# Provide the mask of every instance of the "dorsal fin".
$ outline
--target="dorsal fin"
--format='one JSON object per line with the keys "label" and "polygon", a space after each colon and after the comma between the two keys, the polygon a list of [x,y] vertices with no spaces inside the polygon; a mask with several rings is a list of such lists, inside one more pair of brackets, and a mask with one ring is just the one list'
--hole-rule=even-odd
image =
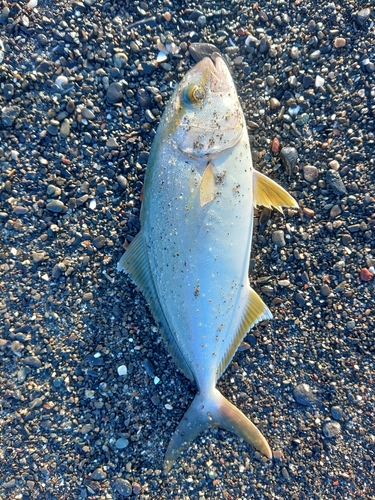
{"label": "dorsal fin", "polygon": [[254,206],[258,206],[261,205],[268,208],[273,208],[281,209],[281,207],[285,207],[300,208],[296,201],[287,191],[274,181],[258,171],[254,170],[254,186],[253,190],[254,196]]}
{"label": "dorsal fin", "polygon": [[271,312],[258,294],[251,288],[249,288],[249,294],[247,300],[247,302],[243,316],[237,330],[234,335],[232,341],[219,364],[217,374],[218,379],[225,370],[232,359],[241,341],[253,325],[261,321],[269,320],[273,317]]}
{"label": "dorsal fin", "polygon": [[120,260],[117,267],[118,270],[127,272],[144,295],[149,305],[151,311],[155,319],[161,325],[161,334],[168,346],[168,349],[175,363],[188,379],[193,380],[193,376],[189,368],[184,359],[172,333],[162,309],[155,287],[151,272],[143,231],[141,230],[133,240],[128,248]]}

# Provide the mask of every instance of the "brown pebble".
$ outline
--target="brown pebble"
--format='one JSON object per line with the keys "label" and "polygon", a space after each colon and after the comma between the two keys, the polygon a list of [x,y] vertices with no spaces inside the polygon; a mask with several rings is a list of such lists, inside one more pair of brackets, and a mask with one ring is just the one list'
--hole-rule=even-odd
{"label": "brown pebble", "polygon": [[83,300],[88,301],[92,300],[93,298],[93,294],[91,292],[87,292],[83,294]]}
{"label": "brown pebble", "polygon": [[330,217],[334,218],[341,214],[342,211],[340,206],[336,204],[336,205],[333,206],[330,211]]}
{"label": "brown pebble", "polygon": [[172,16],[169,12],[165,12],[163,15],[164,18],[166,22],[170,22],[172,20]]}
{"label": "brown pebble", "polygon": [[271,150],[273,154],[277,154],[279,152],[280,148],[280,142],[278,138],[276,137],[274,137],[271,144]]}
{"label": "brown pebble", "polygon": [[303,213],[310,217],[313,217],[315,215],[315,211],[306,207],[303,208]]}
{"label": "brown pebble", "polygon": [[281,105],[278,99],[272,97],[269,101],[269,106],[271,110],[275,110],[280,108]]}
{"label": "brown pebble", "polygon": [[341,37],[337,37],[334,41],[334,47],[337,48],[341,48],[346,46],[346,39]]}
{"label": "brown pebble", "polygon": [[360,274],[360,276],[361,280],[367,282],[372,280],[374,275],[366,268],[362,268]]}
{"label": "brown pebble", "polygon": [[333,160],[329,162],[329,167],[334,170],[338,170],[340,166],[339,162],[337,160]]}

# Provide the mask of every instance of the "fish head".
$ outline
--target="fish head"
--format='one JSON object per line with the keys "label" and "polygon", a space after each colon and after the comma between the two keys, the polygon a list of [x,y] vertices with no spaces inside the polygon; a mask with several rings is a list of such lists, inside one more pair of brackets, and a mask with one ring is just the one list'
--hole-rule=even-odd
{"label": "fish head", "polygon": [[213,53],[210,58],[206,57],[189,70],[180,83],[173,96],[167,114],[167,118],[174,141],[181,153],[193,159],[210,159],[231,148],[240,140],[245,126],[245,121],[238,98],[234,82],[227,65],[223,59],[218,53]]}

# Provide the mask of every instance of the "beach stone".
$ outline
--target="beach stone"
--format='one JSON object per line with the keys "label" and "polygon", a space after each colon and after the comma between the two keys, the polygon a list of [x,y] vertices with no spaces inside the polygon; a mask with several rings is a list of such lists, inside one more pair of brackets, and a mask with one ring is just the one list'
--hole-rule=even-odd
{"label": "beach stone", "polygon": [[342,48],[346,46],[346,39],[341,37],[337,37],[334,41],[334,47],[337,48]]}
{"label": "beach stone", "polygon": [[117,449],[123,449],[127,447],[129,443],[127,439],[122,437],[118,439],[117,438],[115,445]]}
{"label": "beach stone", "polygon": [[334,406],[331,408],[331,412],[332,418],[334,418],[336,420],[343,420],[345,417],[343,409],[339,406]]}
{"label": "beach stone", "polygon": [[124,496],[125,497],[129,497],[132,493],[132,487],[131,483],[127,480],[122,478],[116,478],[113,484],[114,488],[119,494]]}
{"label": "beach stone", "polygon": [[287,146],[289,147],[283,147],[280,152],[280,157],[285,167],[286,171],[287,174],[290,175],[294,169],[295,166],[297,162],[298,157],[298,153],[296,149],[296,148]]}
{"label": "beach stone", "polygon": [[40,368],[42,365],[42,363],[38,356],[28,356],[24,358],[23,359],[24,363],[29,366],[35,368]]}
{"label": "beach stone", "polygon": [[286,245],[284,233],[285,232],[281,230],[277,230],[272,233],[272,242],[277,245],[277,246],[282,247]]}
{"label": "beach stone", "polygon": [[328,170],[326,175],[326,179],[328,183],[332,188],[335,194],[340,195],[346,194],[347,192],[346,188],[344,184],[338,171],[334,170]]}
{"label": "beach stone", "polygon": [[341,426],[339,422],[335,421],[328,421],[323,424],[323,432],[324,436],[328,438],[337,437],[341,432]]}
{"label": "beach stone", "polygon": [[361,9],[357,14],[357,19],[358,23],[362,26],[365,25],[370,16],[371,12],[370,8],[363,8],[365,9]]}
{"label": "beach stone", "polygon": [[98,481],[103,481],[107,476],[106,472],[101,468],[96,468],[91,475],[91,479]]}
{"label": "beach stone", "polygon": [[294,387],[293,391],[293,395],[297,403],[298,403],[304,406],[308,406],[315,405],[319,408],[323,407],[322,401],[314,394],[309,385],[305,383],[301,383]]}
{"label": "beach stone", "polygon": [[114,104],[118,103],[122,101],[124,96],[123,97],[122,85],[119,83],[115,82],[111,84],[110,84],[107,90],[106,97],[108,102],[112,104]]}
{"label": "beach stone", "polygon": [[308,182],[314,182],[318,177],[319,173],[318,169],[314,166],[309,165],[305,165],[303,168],[304,179]]}
{"label": "beach stone", "polygon": [[2,109],[1,118],[4,126],[7,127],[11,127],[13,126],[15,121],[19,115],[21,111],[20,107],[18,106],[7,106]]}
{"label": "beach stone", "polygon": [[53,200],[48,203],[47,202],[46,208],[51,211],[56,213],[60,213],[61,212],[67,208],[62,201],[58,200]]}

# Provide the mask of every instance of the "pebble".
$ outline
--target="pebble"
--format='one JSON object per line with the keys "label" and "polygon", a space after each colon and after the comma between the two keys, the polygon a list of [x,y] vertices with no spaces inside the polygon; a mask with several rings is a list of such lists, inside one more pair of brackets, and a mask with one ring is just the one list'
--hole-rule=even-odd
{"label": "pebble", "polygon": [[20,342],[18,340],[15,340],[11,343],[10,347],[13,353],[18,354],[24,349],[24,345]]}
{"label": "pebble", "polygon": [[323,423],[323,433],[325,437],[330,438],[339,436],[341,433],[341,426],[339,422],[330,420]]}
{"label": "pebble", "polygon": [[345,417],[344,411],[343,411],[342,407],[338,406],[332,406],[331,411],[332,418],[333,418],[336,420],[343,420]]}
{"label": "pebble", "polygon": [[123,497],[127,497],[131,496],[132,492],[132,487],[131,483],[127,480],[122,478],[116,478],[113,484],[114,488],[119,494],[125,496]]}
{"label": "pebble", "polygon": [[331,291],[330,287],[326,284],[323,284],[320,290],[321,295],[325,297],[329,296],[331,292]]}
{"label": "pebble", "polygon": [[332,188],[335,194],[340,195],[346,194],[347,192],[346,188],[344,184],[338,171],[334,170],[328,170],[326,175],[326,179],[328,183]]}
{"label": "pebble", "polygon": [[28,366],[32,367],[33,368],[40,368],[42,365],[42,363],[38,356],[28,356],[24,358],[23,357],[23,362]]}
{"label": "pebble", "polygon": [[100,249],[104,247],[106,243],[106,239],[104,235],[100,235],[96,237],[95,237],[92,242],[95,247],[95,248]]}
{"label": "pebble", "polygon": [[315,395],[308,384],[303,383],[294,387],[293,391],[293,395],[297,403],[306,406],[316,405],[319,408],[323,408],[323,404],[321,400]]}
{"label": "pebble", "polygon": [[67,209],[67,208],[62,201],[58,200],[53,200],[46,204],[46,208],[51,211],[57,213],[68,210]]}
{"label": "pebble", "polygon": [[277,230],[272,233],[272,242],[277,245],[277,246],[282,247],[286,245],[284,231],[282,230]]}
{"label": "pebble", "polygon": [[369,269],[365,268],[362,268],[360,272],[360,276],[361,280],[367,282],[371,281],[374,277],[374,276]]}
{"label": "pebble", "polygon": [[117,449],[123,449],[127,447],[129,443],[127,439],[122,437],[118,439],[117,438],[115,445]]}
{"label": "pebble", "polygon": [[337,48],[342,48],[346,46],[346,39],[341,37],[336,37],[334,41],[334,47]]}
{"label": "pebble", "polygon": [[280,152],[280,157],[286,169],[286,173],[289,175],[293,172],[297,162],[298,158],[298,153],[295,147],[283,147]]}
{"label": "pebble", "polygon": [[12,127],[15,123],[16,120],[20,114],[21,110],[22,109],[18,106],[6,106],[2,108],[1,113],[1,117],[4,127]]}
{"label": "pebble", "polygon": [[280,101],[276,98],[272,97],[269,101],[269,106],[271,110],[276,110],[280,108],[281,106],[281,105]]}
{"label": "pebble", "polygon": [[364,26],[368,20],[371,14],[371,12],[370,8],[363,8],[365,9],[361,9],[357,14],[357,19],[358,23],[362,26]]}
{"label": "pebble", "polygon": [[124,97],[122,89],[122,85],[119,83],[115,82],[111,84],[110,84],[107,90],[106,95],[107,101],[112,104],[116,104],[122,102],[122,101]]}
{"label": "pebble", "polygon": [[95,120],[95,114],[89,109],[85,107],[81,110],[82,117],[88,120]]}
{"label": "pebble", "polygon": [[330,209],[330,216],[331,218],[335,218],[336,217],[342,213],[341,207],[337,204]]}
{"label": "pebble", "polygon": [[304,178],[306,181],[311,183],[312,182],[316,181],[319,175],[319,171],[315,166],[309,165],[305,165],[303,168],[303,172]]}
{"label": "pebble", "polygon": [[95,469],[91,475],[91,479],[98,481],[102,481],[107,478],[107,474],[102,468],[98,467],[100,468]]}
{"label": "pebble", "polygon": [[127,367],[124,365],[122,365],[117,368],[118,374],[120,376],[126,376],[128,372]]}

